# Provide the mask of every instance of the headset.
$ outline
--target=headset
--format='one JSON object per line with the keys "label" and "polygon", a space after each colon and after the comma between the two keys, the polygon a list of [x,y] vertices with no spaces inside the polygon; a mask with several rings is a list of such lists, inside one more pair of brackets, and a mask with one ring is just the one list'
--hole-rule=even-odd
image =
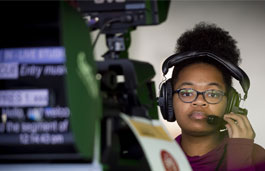
{"label": "headset", "polygon": [[[163,75],[165,76],[170,68],[186,60],[191,60],[201,58],[207,58],[211,59],[215,61],[219,64],[225,67],[233,77],[239,81],[244,93],[244,97],[242,99],[240,94],[232,87],[228,90],[227,95],[227,105],[225,113],[233,112],[239,114],[247,115],[247,109],[239,108],[241,100],[246,100],[248,92],[250,86],[250,82],[249,78],[245,72],[241,68],[222,58],[210,52],[204,51],[190,51],[188,52],[180,53],[172,55],[166,59],[163,63],[162,68]],[[172,86],[171,79],[169,79],[163,82],[162,82],[160,87],[158,100],[158,104],[160,108],[161,113],[164,119],[170,122],[174,122],[176,120],[173,108],[173,91]]]}

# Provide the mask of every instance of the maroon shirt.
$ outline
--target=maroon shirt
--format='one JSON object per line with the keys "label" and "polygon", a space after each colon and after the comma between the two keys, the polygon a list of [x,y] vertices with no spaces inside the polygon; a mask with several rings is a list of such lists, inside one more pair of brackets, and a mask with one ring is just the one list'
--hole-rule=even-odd
{"label": "maroon shirt", "polygon": [[[252,171],[261,170],[265,171],[265,151],[262,147],[258,145],[253,143],[253,140],[240,138],[225,138],[216,148],[209,152],[201,156],[189,156],[185,154],[191,166],[194,171],[207,171],[222,170],[222,171],[239,170]],[[181,147],[181,134],[175,139]]]}

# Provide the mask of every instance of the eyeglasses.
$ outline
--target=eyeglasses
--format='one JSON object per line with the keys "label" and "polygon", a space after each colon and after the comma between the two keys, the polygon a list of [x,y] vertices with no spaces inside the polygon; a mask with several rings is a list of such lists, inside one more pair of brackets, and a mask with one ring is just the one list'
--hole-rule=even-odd
{"label": "eyeglasses", "polygon": [[185,88],[181,89],[178,89],[174,91],[173,90],[173,94],[178,93],[179,98],[185,103],[191,103],[197,99],[199,94],[203,95],[204,100],[208,103],[211,104],[216,104],[220,102],[225,94],[223,91],[219,90],[207,90],[203,92],[198,91],[190,88],[189,89]]}

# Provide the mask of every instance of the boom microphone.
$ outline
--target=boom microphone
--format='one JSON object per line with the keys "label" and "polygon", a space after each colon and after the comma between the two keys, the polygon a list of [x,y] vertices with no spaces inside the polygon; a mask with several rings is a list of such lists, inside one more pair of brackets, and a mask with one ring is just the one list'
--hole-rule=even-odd
{"label": "boom microphone", "polygon": [[224,124],[226,123],[222,118],[215,115],[210,115],[208,116],[207,117],[207,123],[211,125],[215,125]]}
{"label": "boom microphone", "polygon": [[[215,115],[208,115],[206,120],[208,124],[213,125],[225,125],[226,123],[226,121],[220,117],[219,117]],[[227,131],[226,127],[225,129],[221,129],[220,132]]]}
{"label": "boom microphone", "polygon": [[217,116],[213,115],[209,115],[208,117],[207,115],[207,123],[211,125],[216,125],[220,122],[220,118]]}

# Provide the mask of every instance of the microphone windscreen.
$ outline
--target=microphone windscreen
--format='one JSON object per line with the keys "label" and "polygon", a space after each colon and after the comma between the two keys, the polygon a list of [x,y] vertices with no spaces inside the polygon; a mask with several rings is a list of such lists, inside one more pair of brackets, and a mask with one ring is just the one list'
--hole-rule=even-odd
{"label": "microphone windscreen", "polygon": [[223,119],[219,117],[214,115],[211,115],[207,116],[207,123],[211,125],[215,125],[219,124],[222,120]]}

